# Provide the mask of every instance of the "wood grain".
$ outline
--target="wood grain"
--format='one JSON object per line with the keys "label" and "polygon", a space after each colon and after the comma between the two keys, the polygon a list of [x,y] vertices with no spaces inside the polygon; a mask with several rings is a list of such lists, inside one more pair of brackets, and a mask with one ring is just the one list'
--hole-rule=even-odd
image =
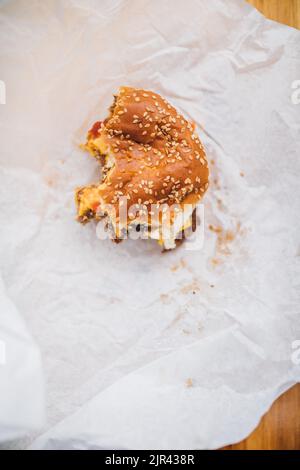
{"label": "wood grain", "polygon": [[262,419],[256,430],[249,435],[248,438],[237,444],[225,447],[224,450],[300,450],[300,384],[297,384],[278,399]]}
{"label": "wood grain", "polygon": [[248,0],[248,2],[254,6],[268,18],[294,27],[300,29],[300,0]]}
{"label": "wood grain", "polygon": [[[224,448],[226,450],[254,450],[258,449],[263,450],[300,450],[300,384],[298,384],[280,397],[262,419],[257,429],[248,436],[248,438],[237,444],[231,445]],[[300,0],[247,0],[267,17],[271,19],[300,29]]]}

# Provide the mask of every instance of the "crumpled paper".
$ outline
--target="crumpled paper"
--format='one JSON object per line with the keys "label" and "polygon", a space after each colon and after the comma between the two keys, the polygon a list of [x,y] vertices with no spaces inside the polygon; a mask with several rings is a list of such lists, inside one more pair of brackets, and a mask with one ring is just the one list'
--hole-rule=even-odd
{"label": "crumpled paper", "polygon": [[[10,445],[19,448],[119,448],[193,449],[214,448],[243,439],[255,428],[261,417],[279,395],[300,379],[300,369],[292,354],[294,342],[300,339],[299,296],[299,247],[300,109],[292,98],[293,82],[300,78],[300,32],[267,20],[242,0],[179,1],[111,0],[18,1],[2,2],[0,10],[0,49],[1,77],[6,86],[6,105],[0,105],[1,131],[1,273],[4,285],[1,292],[0,339],[6,346],[6,362],[0,365],[1,389],[0,440],[26,436]],[[196,123],[210,160],[211,184],[205,199],[205,242],[202,251],[187,251],[184,246],[162,255],[155,242],[127,240],[119,245],[97,239],[95,225],[81,226],[74,221],[73,189],[100,177],[97,163],[78,148],[92,122],[103,117],[119,84],[141,87],[161,93]],[[42,374],[45,378],[47,418],[44,422]]]}

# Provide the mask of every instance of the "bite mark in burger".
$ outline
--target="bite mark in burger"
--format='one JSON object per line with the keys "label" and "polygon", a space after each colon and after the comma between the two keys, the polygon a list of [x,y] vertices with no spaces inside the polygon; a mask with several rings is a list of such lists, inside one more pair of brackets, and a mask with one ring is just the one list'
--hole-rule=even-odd
{"label": "bite mark in burger", "polygon": [[[208,188],[208,179],[209,173],[205,150],[195,131],[195,124],[188,121],[160,95],[146,90],[127,87],[121,87],[111,107],[109,117],[103,121],[97,121],[88,132],[84,148],[92,155],[99,160],[102,166],[102,182],[76,189],[77,218],[82,224],[94,219],[105,218],[107,224],[113,228],[116,240],[122,238],[120,233],[128,233],[132,227],[142,226],[148,233],[150,238],[156,239],[164,249],[176,248],[176,238],[183,230],[192,225],[192,214]],[[161,214],[154,224],[150,208],[160,209],[166,207],[169,211],[169,223],[173,228],[172,235],[166,238],[160,229],[164,214]],[[129,212],[120,229],[120,202],[122,198],[126,198],[128,207],[147,208],[147,214],[141,225],[141,210],[136,212],[134,216]],[[188,212],[184,207],[189,207]]]}

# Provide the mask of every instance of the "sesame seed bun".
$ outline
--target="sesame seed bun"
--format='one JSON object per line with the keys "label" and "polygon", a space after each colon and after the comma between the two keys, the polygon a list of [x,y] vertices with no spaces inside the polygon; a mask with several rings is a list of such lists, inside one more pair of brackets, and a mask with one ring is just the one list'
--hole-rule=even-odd
{"label": "sesame seed bun", "polygon": [[186,119],[161,96],[150,91],[126,87],[121,87],[110,109],[109,117],[102,122],[97,121],[89,131],[84,148],[100,161],[103,168],[103,179],[99,185],[93,185],[79,188],[76,193],[76,199],[79,221],[84,223],[97,216],[99,209],[105,213],[107,205],[114,206],[118,215],[119,197],[127,197],[128,205],[141,204],[146,206],[154,204],[158,205],[191,204],[196,205],[202,198],[208,187],[209,171],[204,148],[195,131],[195,126]]}

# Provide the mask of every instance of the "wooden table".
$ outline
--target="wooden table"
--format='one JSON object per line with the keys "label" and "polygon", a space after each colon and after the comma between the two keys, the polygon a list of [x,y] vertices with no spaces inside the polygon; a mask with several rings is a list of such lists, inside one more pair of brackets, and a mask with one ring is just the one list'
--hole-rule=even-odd
{"label": "wooden table", "polygon": [[[262,419],[256,430],[245,440],[237,444],[225,447],[226,450],[252,450],[257,449],[276,450],[281,449],[300,450],[300,383],[284,394],[276,401],[268,412]],[[289,25],[300,29],[300,0],[247,0],[269,18]],[[298,79],[300,79],[300,70]]]}
{"label": "wooden table", "polygon": [[300,29],[300,0],[246,0],[251,4],[257,8],[260,11],[267,17],[271,19],[294,27]]}

